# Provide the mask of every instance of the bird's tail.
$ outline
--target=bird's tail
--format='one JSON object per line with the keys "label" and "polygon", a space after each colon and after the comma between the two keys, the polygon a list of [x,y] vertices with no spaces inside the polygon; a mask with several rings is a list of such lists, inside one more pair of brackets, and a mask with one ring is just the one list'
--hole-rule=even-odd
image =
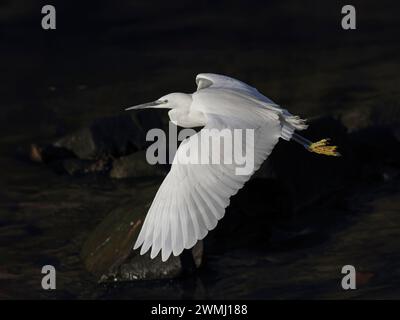
{"label": "bird's tail", "polygon": [[297,130],[304,130],[308,128],[308,125],[306,124],[306,120],[301,118],[298,116],[294,116],[290,115],[292,116],[286,116],[284,120]]}
{"label": "bird's tail", "polygon": [[282,123],[281,137],[286,140],[290,141],[296,129],[297,130],[304,130],[308,128],[308,126],[305,119],[301,119],[299,116],[287,115],[283,116]]}

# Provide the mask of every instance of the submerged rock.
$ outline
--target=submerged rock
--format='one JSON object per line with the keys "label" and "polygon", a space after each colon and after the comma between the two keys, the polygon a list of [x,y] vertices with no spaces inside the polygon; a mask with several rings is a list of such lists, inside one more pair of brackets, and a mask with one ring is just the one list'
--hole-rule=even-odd
{"label": "submerged rock", "polygon": [[18,152],[21,158],[26,158],[26,154],[30,160],[34,162],[49,164],[59,160],[71,158],[75,158],[75,154],[68,150],[64,148],[56,147],[52,145],[31,144],[28,150],[23,149]]}
{"label": "submerged rock", "polygon": [[60,148],[68,150],[72,153],[77,157],[81,159],[91,159],[95,158],[96,151],[97,149],[92,132],[89,128],[83,128],[64,137],[57,141],[52,145],[55,147]]}
{"label": "submerged rock", "polygon": [[386,102],[379,105],[370,106],[366,106],[362,108],[346,110],[341,112],[340,119],[343,125],[347,128],[348,132],[353,132],[364,129],[374,127],[382,127],[391,128],[394,130],[398,129],[400,124],[400,107],[397,102]]}
{"label": "submerged rock", "polygon": [[89,127],[77,131],[62,138],[55,143],[54,146],[64,148],[72,152],[80,159],[97,159],[109,156],[116,157],[124,156],[144,149],[146,145],[146,132],[152,128],[157,128],[162,127],[162,123],[157,114],[148,113],[145,118],[138,113],[126,113],[121,115],[97,119]]}
{"label": "submerged rock", "polygon": [[149,207],[159,185],[153,183],[152,185],[142,188],[135,193],[135,199],[130,200],[111,211],[101,223],[92,231],[84,245],[81,254],[85,265],[88,270],[95,275],[99,282],[173,278],[185,273],[186,269],[193,267],[186,263],[188,252],[194,264],[198,268],[201,264],[203,251],[201,242],[196,245],[192,250],[186,250],[185,255],[177,257],[171,255],[167,262],[162,262],[159,254],[155,259],[150,259],[149,254],[141,256],[138,250],[133,250],[133,246],[143,223]]}
{"label": "submerged rock", "polygon": [[102,173],[110,171],[111,165],[111,160],[109,159],[89,160],[85,160],[73,158],[63,160],[61,163],[62,169],[70,175],[75,176],[79,175],[83,175],[93,173]]}
{"label": "submerged rock", "polygon": [[[187,268],[191,269],[191,265],[185,265],[184,258],[185,252],[180,256],[175,256],[171,255],[169,259],[164,263],[159,256],[153,259],[150,258],[150,251],[143,256],[139,255],[132,256],[123,263],[109,270],[109,272],[102,275],[98,281],[102,283],[104,282],[127,281],[142,280],[169,279],[178,277],[186,273]],[[188,254],[193,261],[196,269],[202,264],[203,247],[202,241],[199,241]]]}
{"label": "submerged rock", "polygon": [[75,176],[95,173],[106,174],[113,178],[143,177],[165,175],[163,168],[159,166],[153,166],[147,163],[144,150],[147,143],[145,138],[148,130],[164,126],[159,113],[147,113],[145,118],[141,112],[127,113],[120,115],[96,120],[87,128],[83,128],[61,138],[52,144],[44,145],[32,144],[29,150],[21,153],[28,156],[31,161],[47,164],[58,172]]}
{"label": "submerged rock", "polygon": [[151,165],[147,162],[146,157],[146,151],[140,151],[127,156],[122,157],[115,159],[112,164],[112,168],[110,172],[110,177],[113,178],[143,177],[152,176],[166,176],[166,170],[163,170],[161,166],[155,165]]}

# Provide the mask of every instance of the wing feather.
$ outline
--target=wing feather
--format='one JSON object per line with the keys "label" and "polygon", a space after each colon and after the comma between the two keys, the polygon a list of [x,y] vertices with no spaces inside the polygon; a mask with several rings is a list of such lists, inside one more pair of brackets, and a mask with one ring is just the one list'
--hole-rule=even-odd
{"label": "wing feather", "polygon": [[201,240],[206,236],[208,231],[204,222],[201,213],[199,212],[206,209],[202,206],[197,204],[195,198],[199,196],[193,192],[191,192],[185,199],[186,203],[189,204],[187,207],[190,216],[196,231],[197,236],[197,240]]}

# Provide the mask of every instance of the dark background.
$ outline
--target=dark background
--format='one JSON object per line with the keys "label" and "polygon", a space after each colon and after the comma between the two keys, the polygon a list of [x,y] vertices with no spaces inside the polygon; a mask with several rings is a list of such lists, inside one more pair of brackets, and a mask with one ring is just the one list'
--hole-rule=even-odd
{"label": "dark background", "polygon": [[[129,298],[164,297],[181,298],[399,298],[398,232],[399,226],[398,159],[390,154],[398,146],[399,98],[399,6],[397,1],[352,1],[357,13],[357,30],[341,29],[341,8],[348,2],[340,1],[81,1],[29,1],[3,0],[0,5],[0,89],[1,103],[0,170],[2,177],[0,184],[0,298]],[[117,182],[76,179],[55,173],[45,166],[32,164],[19,156],[32,142],[49,143],[76,129],[90,125],[94,119],[122,113],[123,107],[153,100],[169,92],[191,92],[195,90],[194,76],[202,72],[220,73],[235,77],[256,87],[263,93],[295,114],[311,119],[332,115],[350,133],[360,133],[364,140],[373,140],[372,147],[358,154],[345,168],[374,168],[371,179],[359,180],[364,171],[352,181],[352,188],[342,190],[342,194],[358,197],[351,208],[352,229],[342,229],[344,208],[322,208],[325,215],[337,219],[320,221],[312,215],[299,224],[317,220],[317,227],[329,221],[329,227],[339,226],[328,240],[318,234],[302,247],[274,253],[268,250],[251,254],[246,251],[218,251],[209,257],[209,266],[194,283],[180,282],[143,283],[114,288],[99,287],[82,266],[78,253],[87,233],[122,199],[128,197],[135,182]],[[358,261],[367,283],[372,276],[372,285],[354,293],[345,293],[339,289],[340,266]],[[59,290],[54,294],[41,291],[39,267],[45,263],[55,264],[60,270]],[[57,11],[57,30],[41,29],[42,4],[53,4]],[[388,129],[394,144],[385,145],[389,136],[363,135],[364,130],[378,127]],[[329,130],[320,125],[316,136],[324,137]],[[379,160],[359,163],[372,155]],[[367,211],[371,214],[365,217],[352,214]],[[377,235],[373,244],[368,243],[371,234]],[[381,150],[388,160],[380,163]],[[329,164],[321,164],[329,171]]]}

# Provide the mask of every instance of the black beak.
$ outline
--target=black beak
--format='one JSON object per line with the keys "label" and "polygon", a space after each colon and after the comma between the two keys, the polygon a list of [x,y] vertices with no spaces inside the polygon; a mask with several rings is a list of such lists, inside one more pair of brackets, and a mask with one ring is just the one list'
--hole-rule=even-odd
{"label": "black beak", "polygon": [[125,109],[126,111],[131,110],[144,109],[148,108],[157,107],[159,105],[164,103],[164,102],[157,100],[152,102],[142,104],[135,106],[129,107]]}

